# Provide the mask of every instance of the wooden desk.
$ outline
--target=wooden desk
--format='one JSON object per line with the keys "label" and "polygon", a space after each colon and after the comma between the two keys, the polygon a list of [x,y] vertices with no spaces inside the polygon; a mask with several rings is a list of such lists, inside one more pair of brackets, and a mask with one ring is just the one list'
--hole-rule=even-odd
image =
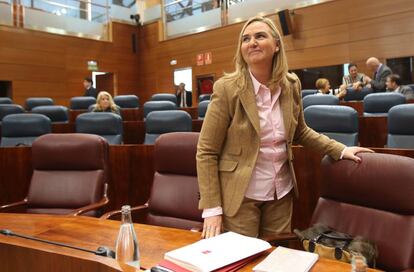
{"label": "wooden desk", "polygon": [[[16,233],[30,235],[36,237],[83,247],[94,251],[100,246],[106,246],[113,249],[118,232],[120,221],[102,220],[94,218],[17,214],[0,214],[0,229],[9,229]],[[84,252],[14,237],[8,237],[0,235],[0,262],[6,270],[15,272],[26,271],[30,268],[30,272],[45,271],[121,271],[121,266],[115,260]],[[200,239],[200,234],[188,231],[139,224],[135,224],[135,228],[138,238],[141,257],[141,267],[147,269],[155,265],[163,259],[164,253],[194,242]],[[330,271],[338,272],[351,270],[351,265],[321,258],[311,271],[319,272]],[[252,267],[265,257],[262,257],[240,270],[245,271],[251,271]],[[133,269],[123,266],[123,271],[133,271]]]}

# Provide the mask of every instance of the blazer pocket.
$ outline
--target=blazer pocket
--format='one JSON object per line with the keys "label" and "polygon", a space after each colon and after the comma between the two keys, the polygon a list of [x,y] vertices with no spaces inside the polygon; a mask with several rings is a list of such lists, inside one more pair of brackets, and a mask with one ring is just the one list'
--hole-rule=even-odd
{"label": "blazer pocket", "polygon": [[219,171],[231,172],[235,170],[238,164],[238,162],[237,161],[225,160],[220,160],[219,163],[219,168],[218,166]]}

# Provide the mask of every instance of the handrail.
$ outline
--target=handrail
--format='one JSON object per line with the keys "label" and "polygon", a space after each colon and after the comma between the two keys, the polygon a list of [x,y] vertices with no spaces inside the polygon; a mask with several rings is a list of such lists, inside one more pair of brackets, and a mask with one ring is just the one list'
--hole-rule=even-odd
{"label": "handrail", "polygon": [[[42,2],[44,2],[53,5],[68,8],[79,10],[83,10],[82,9],[78,7],[74,8],[75,7],[71,6],[56,2],[48,0],[34,0],[33,3],[37,1]],[[90,2],[89,2],[82,0],[70,0],[73,1],[81,3],[89,4],[93,6],[96,6],[104,8],[110,8],[110,6],[98,4]]]}

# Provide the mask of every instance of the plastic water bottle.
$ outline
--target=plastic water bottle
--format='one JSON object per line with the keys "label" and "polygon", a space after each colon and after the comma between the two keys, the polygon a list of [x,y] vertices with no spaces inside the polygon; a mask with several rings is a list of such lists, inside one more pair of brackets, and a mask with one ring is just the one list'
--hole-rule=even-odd
{"label": "plastic water bottle", "polygon": [[131,218],[131,208],[128,204],[122,207],[122,220],[121,224],[120,229],[116,243],[116,260],[119,262],[125,263],[138,269],[140,268],[140,258],[139,251],[138,242]]}

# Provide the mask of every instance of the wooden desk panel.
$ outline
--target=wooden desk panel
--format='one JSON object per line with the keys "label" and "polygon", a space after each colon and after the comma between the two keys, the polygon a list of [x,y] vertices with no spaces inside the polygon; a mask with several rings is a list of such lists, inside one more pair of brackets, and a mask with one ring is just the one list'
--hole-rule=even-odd
{"label": "wooden desk panel", "polygon": [[340,101],[340,105],[344,106],[348,106],[351,107],[357,111],[359,116],[362,116],[364,111],[363,102],[364,101]]}
{"label": "wooden desk panel", "polygon": [[367,117],[359,116],[359,140],[360,146],[367,147],[373,147],[382,148],[386,145],[387,141],[388,128],[387,125],[387,117]]}
{"label": "wooden desk panel", "polygon": [[[120,222],[108,220],[101,220],[94,218],[15,214],[0,214],[0,229],[9,229],[17,233],[69,244],[95,250],[100,246],[106,246],[113,249],[119,228]],[[67,248],[60,247],[14,237],[0,236],[0,264],[6,264],[10,271],[16,272],[15,267],[20,267],[20,271],[26,271],[29,266],[32,272],[46,271],[53,267],[56,272],[77,271],[73,269],[78,267],[78,271],[121,271],[121,267],[115,260]],[[166,252],[200,240],[200,233],[168,228],[159,227],[139,224],[135,224],[141,257],[141,267],[147,269],[157,264],[163,257]],[[320,272],[329,271],[350,271],[351,265],[321,258],[311,270]],[[240,271],[251,271],[252,267],[262,260],[266,254],[244,268]],[[127,267],[123,266],[124,271],[134,271]],[[16,260],[25,260],[18,264]]]}

